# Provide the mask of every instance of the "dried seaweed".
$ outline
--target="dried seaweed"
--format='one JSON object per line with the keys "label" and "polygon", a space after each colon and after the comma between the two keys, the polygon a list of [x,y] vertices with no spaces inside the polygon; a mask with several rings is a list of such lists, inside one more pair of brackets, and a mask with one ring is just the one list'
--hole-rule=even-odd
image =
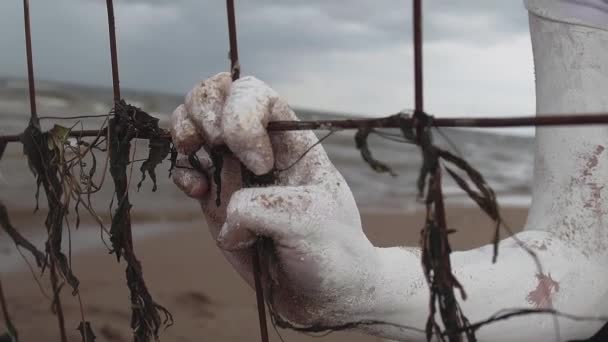
{"label": "dried seaweed", "polygon": [[147,158],[142,164],[140,168],[142,175],[141,179],[137,186],[139,190],[146,177],[146,172],[148,173],[153,182],[153,186],[152,191],[155,192],[157,188],[155,169],[169,154],[171,150],[170,143],[167,139],[153,138],[149,140],[149,153]]}
{"label": "dried seaweed", "polygon": [[17,247],[21,247],[25,249],[31,253],[34,257],[38,266],[39,267],[43,267],[46,262],[46,258],[45,254],[40,251],[28,240],[20,234],[17,230],[11,223],[8,214],[8,212],[4,204],[0,200],[0,225],[9,236],[14,242]]}
{"label": "dried seaweed", "polygon": [[498,246],[500,238],[500,227],[502,220],[499,212],[499,208],[495,193],[486,181],[482,175],[463,159],[456,156],[444,150],[439,150],[439,155],[442,159],[451,163],[466,173],[475,186],[476,190],[471,188],[466,180],[461,177],[453,170],[446,166],[445,168],[448,173],[462,190],[466,192],[469,196],[495,223],[493,242],[494,251],[492,261],[496,262],[498,254]]}
{"label": "dried seaweed", "polygon": [[[430,290],[429,305],[429,314],[425,328],[427,340],[431,342],[432,336],[437,336],[441,341],[445,340],[435,319],[437,307],[446,330],[452,332],[447,335],[450,342],[463,341],[460,333],[454,332],[470,326],[470,323],[462,311],[454,294],[454,289],[459,289],[462,298],[466,300],[466,292],[452,272],[450,257],[452,251],[448,237],[448,233],[442,189],[442,177],[440,165],[440,151],[433,143],[431,132],[432,117],[422,112],[416,112],[414,117],[417,121],[415,141],[420,147],[423,161],[417,184],[420,196],[426,191],[426,197],[425,202],[427,211],[425,224],[421,232],[421,264]],[[469,341],[476,341],[474,330],[465,330],[466,336]],[[404,134],[404,138],[408,139],[408,135]]]}
{"label": "dried seaweed", "polygon": [[131,144],[131,140],[140,134],[157,137],[164,132],[158,127],[158,119],[152,117],[138,108],[130,105],[122,100],[115,103],[113,111],[114,116],[110,121],[110,172],[114,182],[115,193],[118,203],[112,219],[112,224],[110,232],[113,251],[119,261],[123,256],[127,264],[126,275],[132,307],[131,326],[133,330],[135,342],[147,342],[158,338],[158,334],[162,325],[172,324],[172,317],[169,311],[154,301],[148,290],[143,277],[142,267],[134,252],[133,247],[130,216],[131,205],[129,201],[127,169]]}
{"label": "dried seaweed", "polygon": [[168,171],[170,178],[172,175],[172,173],[175,168],[177,164],[178,153],[173,143],[171,143],[170,152],[170,157],[169,159],[170,163],[170,167]]}
{"label": "dried seaweed", "polygon": [[49,210],[45,222],[48,238],[45,244],[45,250],[50,262],[56,265],[61,275],[72,288],[75,294],[78,289],[79,281],[73,273],[65,254],[61,251],[63,224],[68,209],[62,201],[64,195],[63,178],[62,149],[57,144],[62,138],[65,131],[61,129],[56,129],[44,133],[37,127],[31,123],[21,135],[21,139],[30,169],[36,178],[38,189],[42,186],[46,196]]}
{"label": "dried seaweed", "polygon": [[360,128],[357,132],[355,136],[355,141],[357,149],[359,149],[362,157],[367,164],[375,171],[379,173],[388,173],[393,177],[397,176],[395,172],[387,165],[377,160],[373,157],[368,145],[367,141],[368,137],[371,132],[371,128]]}
{"label": "dried seaweed", "polygon": [[[213,170],[212,177],[214,182],[216,186],[216,198],[215,202],[218,207],[221,205],[221,197],[222,183],[221,176],[223,165],[223,158],[226,153],[230,153],[227,147],[223,146],[218,146],[210,149],[209,155],[213,166]],[[190,164],[198,171],[204,173],[203,169],[195,154],[193,154],[188,156]]]}

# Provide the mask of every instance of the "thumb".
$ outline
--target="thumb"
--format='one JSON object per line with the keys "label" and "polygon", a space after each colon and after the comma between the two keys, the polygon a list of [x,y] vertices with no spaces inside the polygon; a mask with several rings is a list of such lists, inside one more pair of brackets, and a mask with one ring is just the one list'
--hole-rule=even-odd
{"label": "thumb", "polygon": [[[184,155],[177,160],[175,169],[172,176],[173,182],[187,195],[192,198],[201,199],[209,193],[210,189],[209,179],[207,174],[201,172],[193,167]],[[208,157],[204,156],[205,157],[199,157],[198,160],[202,169],[206,170],[210,168],[212,164]]]}

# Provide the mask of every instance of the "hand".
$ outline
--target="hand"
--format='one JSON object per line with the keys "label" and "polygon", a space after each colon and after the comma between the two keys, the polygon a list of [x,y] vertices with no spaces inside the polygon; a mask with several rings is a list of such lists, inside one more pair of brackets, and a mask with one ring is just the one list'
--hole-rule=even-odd
{"label": "hand", "polygon": [[[172,116],[172,136],[178,151],[183,154],[195,153],[202,147],[207,151],[217,146],[226,145],[234,154],[224,156],[222,176],[221,206],[216,205],[216,186],[211,180],[211,163],[205,152],[199,152],[200,164],[209,171],[203,174],[188,167],[185,157],[181,159],[172,179],[186,194],[199,201],[211,233],[225,253],[228,260],[248,283],[253,286],[251,247],[260,236],[272,240],[273,250],[265,250],[267,265],[263,266],[263,283],[274,310],[293,324],[304,326],[337,326],[364,319],[372,290],[366,288],[364,280],[370,278],[375,270],[375,249],[362,231],[359,213],[350,189],[341,175],[331,163],[322,147],[313,133],[308,131],[266,132],[268,121],[285,120],[297,120],[295,114],[273,89],[254,77],[244,77],[232,83],[229,73],[221,73],[196,85],[186,97],[186,102],[175,110]],[[259,176],[275,169],[278,175],[275,185],[262,188],[242,188],[239,161]]]}

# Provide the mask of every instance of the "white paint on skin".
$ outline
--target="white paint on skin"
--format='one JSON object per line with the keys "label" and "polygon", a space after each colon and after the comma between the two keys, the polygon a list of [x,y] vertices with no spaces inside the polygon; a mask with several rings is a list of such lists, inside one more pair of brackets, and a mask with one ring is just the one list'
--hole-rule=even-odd
{"label": "white paint on skin", "polygon": [[[268,85],[250,76],[226,85],[227,74],[221,74],[205,81],[189,94],[186,107],[179,107],[173,115],[173,136],[181,152],[197,150],[204,141],[207,147],[226,143],[238,159],[227,155],[223,171],[222,206],[215,207],[215,186],[203,175],[191,175],[192,170],[182,169],[175,173],[174,180],[184,191],[199,200],[212,235],[223,248],[228,260],[251,286],[253,282],[249,248],[258,235],[272,238],[277,258],[270,260],[264,283],[275,286],[270,301],[278,313],[296,325],[318,324],[332,326],[364,320],[380,321],[412,327],[417,329],[396,328],[390,325],[372,325],[359,328],[362,332],[405,341],[425,341],[423,330],[428,314],[428,290],[420,264],[420,250],[416,248],[378,248],[373,246],[362,231],[359,212],[348,185],[331,163],[321,146],[314,147],[298,164],[281,174],[275,185],[265,188],[241,189],[239,160],[260,175],[275,166],[281,170],[289,165],[318,140],[312,132],[285,132],[268,135],[265,128],[270,120],[297,120],[287,104]],[[604,185],[608,175],[606,143],[608,130],[605,126],[546,128],[537,130],[533,201],[525,230],[513,238],[502,240],[497,263],[491,264],[493,250],[491,245],[452,254],[453,271],[468,293],[468,299],[460,302],[470,321],[479,321],[504,308],[553,308],[575,315],[608,315],[608,276],[605,271],[608,236],[604,221],[608,206]],[[529,0],[530,24],[536,70],[537,111],[541,113],[608,112],[608,59],[608,32],[595,25],[580,25],[580,21],[599,14],[594,6],[599,0],[561,1],[573,6],[579,2],[575,16],[560,17],[559,8],[549,1]],[[556,341],[554,321],[550,316],[535,315],[515,318],[487,326],[478,331],[479,341]],[[579,339],[592,335],[603,323],[559,319],[560,340]],[[520,242],[536,253],[542,265],[540,271]]]}

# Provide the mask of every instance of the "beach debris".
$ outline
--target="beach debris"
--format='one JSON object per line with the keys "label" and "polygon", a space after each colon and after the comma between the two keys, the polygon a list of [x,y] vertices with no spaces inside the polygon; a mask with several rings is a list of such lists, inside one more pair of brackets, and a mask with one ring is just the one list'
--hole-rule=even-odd
{"label": "beach debris", "polygon": [[389,166],[379,161],[373,157],[368,145],[368,141],[367,140],[371,132],[371,128],[365,127],[367,128],[360,128],[355,135],[355,142],[357,149],[359,149],[362,157],[365,162],[375,171],[379,173],[388,173],[395,178],[397,175]]}
{"label": "beach debris", "polygon": [[[153,138],[166,133],[158,127],[158,119],[153,117],[136,107],[128,104],[123,99],[115,102],[112,112],[113,116],[109,124],[110,138],[109,142],[110,156],[110,173],[114,182],[115,196],[118,203],[111,221],[110,238],[113,248],[112,252],[116,255],[118,262],[122,256],[127,264],[126,272],[127,284],[130,291],[130,297],[132,306],[131,325],[135,342],[145,342],[158,339],[159,330],[163,326],[169,326],[173,324],[172,314],[165,308],[154,301],[148,290],[143,277],[142,267],[134,252],[132,237],[130,215],[131,206],[128,194],[130,181],[127,175],[127,167],[130,161],[131,140],[141,134],[145,134]],[[163,154],[166,149],[164,147],[157,150],[155,158]],[[149,164],[152,170],[159,164],[154,161]]]}
{"label": "beach debris", "polygon": [[468,182],[449,167],[445,165],[445,169],[458,186],[477,204],[479,208],[487,214],[495,223],[492,243],[493,245],[493,257],[492,262],[495,263],[498,256],[498,247],[500,239],[500,228],[502,220],[495,192],[486,181],[481,173],[474,168],[467,162],[463,159],[445,150],[439,149],[439,157],[455,166],[460,170],[465,172],[471,182],[474,184],[475,188],[471,187]]}
{"label": "beach debris", "polygon": [[[45,251],[50,262],[56,265],[62,277],[71,286],[74,293],[78,290],[79,281],[73,273],[68,259],[62,250],[63,223],[68,212],[67,204],[71,198],[69,193],[65,193],[63,189],[67,189],[65,181],[69,178],[69,167],[64,159],[63,146],[67,134],[65,129],[57,125],[51,131],[42,133],[38,127],[30,122],[27,128],[21,135],[21,140],[30,169],[36,179],[37,188],[36,197],[36,209],[38,209],[38,196],[41,185],[47,199],[48,213],[45,222],[48,236],[45,246]],[[45,262],[43,269],[47,266]]]}
{"label": "beach debris", "polygon": [[[427,341],[431,341],[436,336],[442,341],[446,340],[442,337],[442,329],[434,318],[438,310],[446,330],[450,331],[447,336],[449,341],[463,341],[459,332],[453,332],[464,328],[468,328],[471,324],[462,311],[454,293],[454,288],[460,291],[462,299],[466,300],[466,292],[452,271],[450,256],[452,251],[449,241],[442,187],[442,178],[439,148],[433,144],[431,131],[432,117],[422,112],[415,112],[416,122],[414,141],[420,148],[422,156],[422,164],[417,184],[420,198],[424,197],[425,191],[426,217],[420,238],[422,268],[430,290],[429,303],[429,312],[425,328]],[[476,341],[475,332],[471,330],[465,330],[468,341]],[[404,139],[411,139],[410,135],[404,134]]]}
{"label": "beach debris", "polygon": [[0,225],[13,241],[17,247],[22,247],[33,255],[35,260],[38,267],[43,267],[46,261],[46,255],[40,251],[28,240],[19,233],[15,227],[11,224],[6,207],[0,200]]}
{"label": "beach debris", "polygon": [[168,156],[171,150],[170,142],[166,139],[154,138],[149,140],[149,153],[147,158],[142,164],[140,168],[142,175],[141,179],[137,186],[139,191],[143,182],[146,178],[146,171],[150,177],[153,182],[153,186],[152,190],[154,193],[157,189],[157,183],[155,171],[156,167]]}

